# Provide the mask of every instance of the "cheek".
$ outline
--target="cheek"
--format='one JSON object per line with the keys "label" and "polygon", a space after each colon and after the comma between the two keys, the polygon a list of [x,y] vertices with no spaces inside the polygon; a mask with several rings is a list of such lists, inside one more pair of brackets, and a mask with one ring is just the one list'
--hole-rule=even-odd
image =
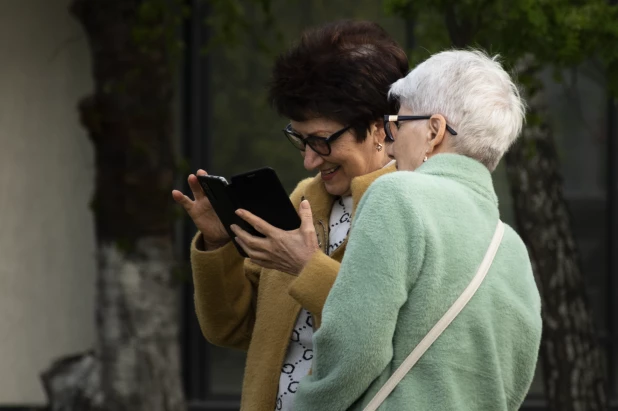
{"label": "cheek", "polygon": [[329,162],[332,162],[340,165],[346,168],[351,167],[360,162],[366,156],[365,149],[363,144],[358,144],[355,142],[342,141],[340,145],[333,149],[330,156],[327,158]]}
{"label": "cheek", "polygon": [[408,155],[412,155],[414,153],[418,153],[425,150],[424,145],[423,146],[424,141],[420,133],[414,128],[411,133],[404,137],[406,138],[401,140],[401,145],[403,150],[405,150]]}
{"label": "cheek", "polygon": [[427,131],[426,127],[420,125],[414,130],[414,134],[412,135],[411,144],[413,144],[417,150],[418,151],[422,150],[423,151],[427,149],[426,131]]}
{"label": "cheek", "polygon": [[355,174],[363,173],[366,167],[373,155],[373,151],[374,149],[372,145],[365,142],[361,143],[352,143],[355,145],[350,145],[346,148],[346,152],[345,165],[347,169]]}
{"label": "cheek", "polygon": [[409,141],[406,139],[398,139],[393,143],[392,144],[393,148],[392,151],[396,154],[400,156],[405,155],[408,150],[410,149],[409,145]]}

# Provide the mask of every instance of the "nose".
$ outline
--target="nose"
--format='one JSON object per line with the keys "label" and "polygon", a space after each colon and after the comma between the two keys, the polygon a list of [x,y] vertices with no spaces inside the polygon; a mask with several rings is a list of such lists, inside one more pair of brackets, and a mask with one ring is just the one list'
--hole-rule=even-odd
{"label": "nose", "polygon": [[324,161],[322,157],[314,151],[308,144],[303,154],[304,160],[304,166],[306,170],[310,171],[315,169],[319,167]]}

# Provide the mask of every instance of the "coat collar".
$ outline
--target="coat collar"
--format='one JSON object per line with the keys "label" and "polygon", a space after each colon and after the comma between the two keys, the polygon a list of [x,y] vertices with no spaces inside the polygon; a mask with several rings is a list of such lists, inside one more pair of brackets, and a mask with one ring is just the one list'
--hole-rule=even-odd
{"label": "coat collar", "polygon": [[[308,200],[310,204],[319,245],[324,252],[327,253],[329,232],[328,231],[329,218],[332,210],[332,206],[337,197],[330,194],[326,191],[324,183],[318,173],[304,188],[302,198]],[[388,173],[396,171],[396,167],[393,163],[371,173],[354,178],[351,184],[351,188],[353,203],[353,209],[351,218],[353,218],[359,202],[368,187],[379,177]],[[347,237],[343,244],[330,256],[338,261],[341,261],[347,242]]]}
{"label": "coat collar", "polygon": [[[328,224],[328,220],[331,212],[333,203],[337,197],[330,194],[326,191],[325,186],[320,174],[316,175],[305,188],[303,195],[305,199],[309,200],[315,222],[322,221]],[[353,201],[353,210],[356,210],[358,204],[363,195],[371,183],[379,177],[396,170],[394,163],[371,173],[356,177],[352,181],[351,189]]]}
{"label": "coat collar", "polygon": [[456,181],[470,188],[491,201],[497,206],[498,204],[498,199],[494,189],[491,174],[485,165],[467,156],[451,153],[443,153],[431,157],[429,160],[416,169],[416,172],[431,175],[445,177]]}

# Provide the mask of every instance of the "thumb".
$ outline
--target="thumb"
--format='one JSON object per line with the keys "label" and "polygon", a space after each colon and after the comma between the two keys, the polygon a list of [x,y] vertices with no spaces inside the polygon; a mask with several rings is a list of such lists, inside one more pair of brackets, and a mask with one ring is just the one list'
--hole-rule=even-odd
{"label": "thumb", "polygon": [[309,203],[307,200],[303,200],[300,205],[299,215],[301,219],[301,228],[305,227],[309,227],[313,228],[313,218],[311,208]]}

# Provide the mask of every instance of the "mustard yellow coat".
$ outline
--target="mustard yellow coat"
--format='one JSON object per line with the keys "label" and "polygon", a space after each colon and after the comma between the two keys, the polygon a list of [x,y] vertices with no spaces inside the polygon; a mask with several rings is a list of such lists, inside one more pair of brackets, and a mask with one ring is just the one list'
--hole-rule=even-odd
{"label": "mustard yellow coat", "polygon": [[[198,232],[191,246],[191,260],[195,293],[196,312],[201,329],[207,340],[213,344],[248,351],[242,391],[241,411],[274,411],[281,369],[295,322],[302,306],[311,312],[314,318],[314,328],[319,327],[323,305],[337,275],[346,246],[346,241],[329,257],[324,252],[328,246],[328,229],[330,212],[335,198],[326,192],[323,181],[319,175],[300,182],[290,197],[297,210],[302,199],[309,200],[313,213],[313,220],[321,250],[315,254],[299,275],[295,276],[275,270],[262,268],[249,262],[242,257],[231,242],[216,251],[205,251],[202,237]],[[396,170],[392,165],[372,173],[355,178],[352,183],[352,193],[354,209],[371,183],[380,176]]]}

